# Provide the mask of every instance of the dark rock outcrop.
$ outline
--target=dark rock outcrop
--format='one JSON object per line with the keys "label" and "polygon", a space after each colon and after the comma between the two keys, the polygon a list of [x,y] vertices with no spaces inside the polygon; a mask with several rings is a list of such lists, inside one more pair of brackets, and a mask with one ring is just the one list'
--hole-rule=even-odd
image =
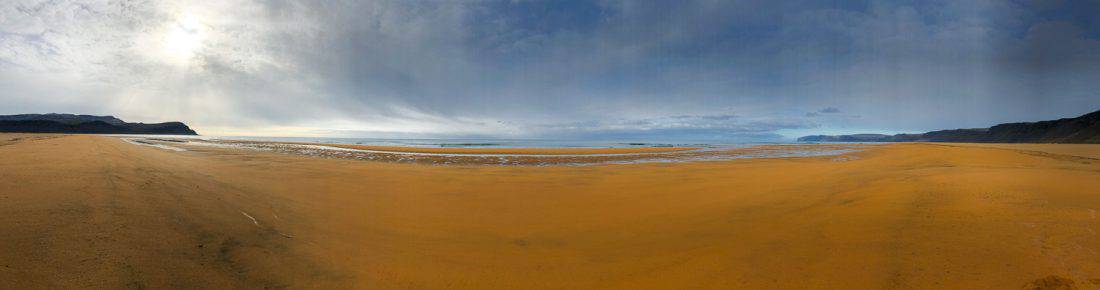
{"label": "dark rock outcrop", "polygon": [[99,116],[64,114],[24,114],[22,115],[0,115],[0,132],[37,133],[72,133],[95,134],[145,134],[168,135],[196,135],[198,134],[182,122],[171,122],[147,124],[143,123],[131,123],[125,122],[112,116]]}
{"label": "dark rock outcrop", "polygon": [[901,134],[893,135],[871,134],[839,135],[835,136],[819,135],[800,137],[797,141],[806,142],[969,142],[992,143],[1100,143],[1100,110],[1078,117],[1036,122],[1006,123],[987,128],[943,130],[917,134]]}

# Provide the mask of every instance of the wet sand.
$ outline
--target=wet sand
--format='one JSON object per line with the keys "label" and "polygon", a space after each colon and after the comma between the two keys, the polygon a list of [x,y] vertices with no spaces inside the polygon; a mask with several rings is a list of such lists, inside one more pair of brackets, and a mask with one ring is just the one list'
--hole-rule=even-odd
{"label": "wet sand", "polygon": [[698,148],[682,147],[644,147],[622,148],[437,148],[415,147],[381,146],[355,145],[325,144],[329,146],[341,148],[368,150],[390,152],[413,153],[446,154],[500,154],[523,155],[577,155],[610,154],[655,153],[662,153],[694,150]]}
{"label": "wet sand", "polygon": [[207,151],[211,148],[229,148],[245,150],[273,152],[293,155],[340,159],[453,166],[484,165],[528,166],[576,166],[643,163],[729,160],[737,159],[769,157],[823,156],[840,154],[858,150],[871,145],[846,144],[822,145],[766,145],[746,147],[740,146],[698,148],[521,148],[516,149],[482,148],[427,148],[383,147],[337,144],[272,142],[226,140],[199,140],[127,137],[125,141],[137,144],[179,151],[184,150]]}
{"label": "wet sand", "polygon": [[82,135],[18,139],[0,133],[0,271],[0,284],[13,288],[195,288],[545,289],[832,288],[865,289],[948,288],[1016,289],[1028,286],[1072,285],[1084,289],[1100,287],[1100,217],[1100,160],[1090,157],[1100,146],[1073,148],[1077,155],[1064,155],[1058,144],[1024,148],[934,144],[895,144],[871,146],[842,156],[580,166],[441,166],[314,157],[228,148],[176,151],[132,144],[112,137]]}

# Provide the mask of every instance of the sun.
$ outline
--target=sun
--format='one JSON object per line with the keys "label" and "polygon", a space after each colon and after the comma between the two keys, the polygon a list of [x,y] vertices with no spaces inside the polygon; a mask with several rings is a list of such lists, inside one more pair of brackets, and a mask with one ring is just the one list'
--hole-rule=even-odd
{"label": "sun", "polygon": [[177,62],[186,63],[193,59],[198,50],[201,49],[203,42],[206,37],[206,28],[198,18],[190,14],[185,14],[170,23],[163,42],[163,48],[166,55],[172,60]]}

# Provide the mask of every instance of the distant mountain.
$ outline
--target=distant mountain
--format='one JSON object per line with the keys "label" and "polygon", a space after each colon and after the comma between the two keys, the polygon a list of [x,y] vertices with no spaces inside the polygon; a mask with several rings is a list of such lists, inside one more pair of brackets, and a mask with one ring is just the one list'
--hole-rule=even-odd
{"label": "distant mountain", "polygon": [[1100,110],[1079,117],[1045,121],[1000,124],[989,128],[961,129],[935,131],[919,134],[901,134],[893,135],[871,134],[839,135],[816,135],[797,138],[802,142],[969,142],[992,143],[1100,143]]}
{"label": "distant mountain", "polygon": [[49,114],[31,114],[9,115],[0,115],[0,121],[16,121],[39,120],[45,120],[68,124],[76,124],[94,121],[101,121],[115,126],[127,123],[113,116],[73,115],[75,114],[61,114],[51,113]]}
{"label": "distant mountain", "polygon": [[73,133],[96,134],[146,134],[169,135],[196,135],[198,134],[182,122],[170,122],[149,124],[141,123],[128,123],[112,116],[100,116],[65,114],[23,114],[19,115],[0,115],[0,132],[39,133]]}

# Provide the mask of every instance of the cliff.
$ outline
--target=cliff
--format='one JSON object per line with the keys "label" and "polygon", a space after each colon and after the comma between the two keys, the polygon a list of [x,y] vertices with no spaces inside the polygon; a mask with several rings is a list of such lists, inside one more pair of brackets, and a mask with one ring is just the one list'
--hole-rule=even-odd
{"label": "cliff", "polygon": [[198,134],[182,122],[171,122],[147,124],[143,123],[129,123],[111,116],[99,116],[64,114],[24,114],[20,115],[0,115],[0,132],[37,133],[72,133],[95,134],[146,134],[169,135],[196,135]]}

